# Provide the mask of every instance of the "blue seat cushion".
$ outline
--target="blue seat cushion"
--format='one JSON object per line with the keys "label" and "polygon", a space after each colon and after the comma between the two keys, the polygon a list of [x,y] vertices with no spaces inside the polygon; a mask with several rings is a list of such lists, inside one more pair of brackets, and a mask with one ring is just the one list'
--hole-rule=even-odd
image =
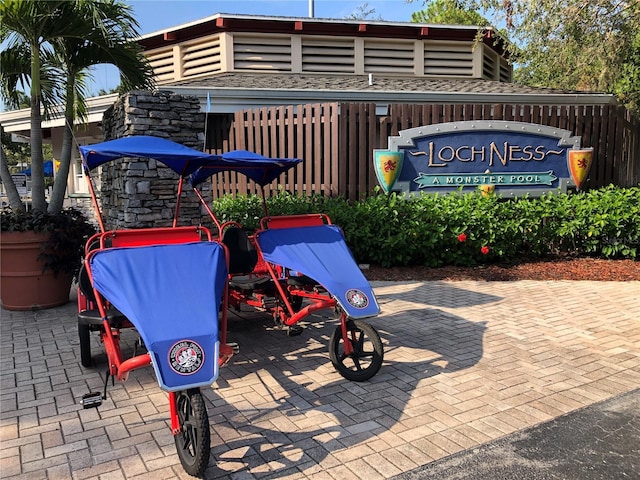
{"label": "blue seat cushion", "polygon": [[112,305],[126,316],[137,329],[150,354],[161,388],[168,391],[173,391],[208,385],[214,382],[218,373],[218,315],[227,276],[226,260],[222,246],[215,242],[196,242],[194,243],[159,245],[106,249],[95,253],[90,260],[94,286]]}
{"label": "blue seat cushion", "polygon": [[346,243],[340,227],[333,225],[269,229],[257,233],[257,241],[266,260],[298,272],[313,279],[330,292],[349,317],[354,318],[370,317],[380,313],[380,309],[370,285],[360,269]]}

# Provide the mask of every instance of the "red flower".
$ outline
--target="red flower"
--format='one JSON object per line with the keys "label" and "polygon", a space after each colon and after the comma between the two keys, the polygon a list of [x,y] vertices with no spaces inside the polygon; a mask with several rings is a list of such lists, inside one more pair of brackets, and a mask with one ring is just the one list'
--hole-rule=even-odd
{"label": "red flower", "polygon": [[459,242],[463,243],[464,242],[466,241],[467,237],[468,236],[464,233],[460,233],[462,234],[459,234],[457,238],[458,238]]}
{"label": "red flower", "polygon": [[480,250],[483,255],[487,255],[489,252],[489,248],[488,246],[484,246],[480,248],[482,249]]}

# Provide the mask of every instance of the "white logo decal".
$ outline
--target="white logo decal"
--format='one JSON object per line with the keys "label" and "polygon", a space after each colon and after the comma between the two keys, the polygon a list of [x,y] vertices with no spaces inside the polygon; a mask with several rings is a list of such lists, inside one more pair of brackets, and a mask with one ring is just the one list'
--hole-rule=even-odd
{"label": "white logo decal", "polygon": [[169,363],[172,369],[179,374],[184,375],[190,375],[198,371],[202,366],[204,362],[204,354],[202,349],[196,342],[189,340],[184,340],[177,343],[170,349],[169,356]]}
{"label": "white logo decal", "polygon": [[369,303],[369,300],[365,293],[357,289],[351,289],[346,292],[346,298],[349,304],[358,309],[362,309],[367,307]]}

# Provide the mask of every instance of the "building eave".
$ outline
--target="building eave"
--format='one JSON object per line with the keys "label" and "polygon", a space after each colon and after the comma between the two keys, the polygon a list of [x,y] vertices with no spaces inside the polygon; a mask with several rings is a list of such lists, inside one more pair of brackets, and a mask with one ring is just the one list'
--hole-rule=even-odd
{"label": "building eave", "polygon": [[[308,103],[345,102],[360,102],[375,103],[380,107],[395,103],[472,104],[556,105],[616,105],[617,101],[614,95],[595,93],[498,93],[417,91],[368,91],[346,90],[289,89],[285,90],[233,88],[165,86],[165,89],[181,95],[190,95],[199,97],[202,111],[213,113],[233,113],[239,110],[284,105],[296,105]],[[6,132],[28,134],[30,127],[30,109],[24,109],[15,111],[0,113],[0,120]],[[88,124],[100,123],[105,110],[114,104],[118,96],[114,94],[88,99],[89,110]],[[63,117],[43,122],[43,128],[63,127],[64,123]]]}
{"label": "building eave", "polygon": [[207,93],[215,99],[211,103],[211,113],[234,113],[225,107],[239,104],[252,105],[244,108],[290,104],[337,102],[371,102],[380,104],[403,103],[495,104],[497,103],[543,105],[612,105],[618,103],[613,95],[605,94],[592,94],[560,93],[556,94],[490,93],[431,92],[383,91],[317,90],[304,89],[294,90],[252,89],[233,88],[181,87],[173,86],[166,89],[182,95],[193,95],[199,97],[204,111],[207,107]]}
{"label": "building eave", "polygon": [[[140,36],[137,40],[144,50],[168,46],[219,32],[248,32],[317,35],[369,37],[429,39],[438,40],[473,40],[477,38],[478,30],[496,32],[490,27],[459,25],[427,24],[411,22],[396,22],[277,16],[217,13],[217,14],[195,21],[163,29]],[[484,41],[491,46],[495,43],[487,37]]]}
{"label": "building eave", "polygon": [[[30,129],[30,109],[23,109],[0,113],[0,122],[7,133],[18,132],[28,132]],[[112,106],[118,98],[118,94],[110,94],[87,99],[87,124],[93,124],[100,123],[106,109]],[[66,122],[60,110],[54,119],[47,120],[43,120],[42,124],[42,128],[63,128]]]}

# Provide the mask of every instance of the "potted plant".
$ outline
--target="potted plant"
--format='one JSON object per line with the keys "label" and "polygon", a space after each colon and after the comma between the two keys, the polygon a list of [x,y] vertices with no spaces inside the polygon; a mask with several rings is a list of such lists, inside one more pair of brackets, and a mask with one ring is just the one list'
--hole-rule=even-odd
{"label": "potted plant", "polygon": [[20,211],[5,209],[0,212],[0,299],[3,308],[10,310],[25,310],[54,307],[68,302],[72,280],[80,269],[86,241],[96,230],[80,210],[73,209],[65,209],[58,213],[52,214],[40,211]]}
{"label": "potted plant", "polygon": [[[0,150],[0,176],[11,210],[2,212],[2,225],[0,237],[1,267],[0,300],[5,309],[45,308],[68,301],[71,280],[79,267],[85,239],[90,226],[80,212],[63,210],[77,120],[85,123],[87,110],[83,78],[94,65],[107,63],[117,67],[121,75],[120,91],[153,88],[155,84],[151,66],[141,50],[133,40],[138,37],[138,25],[129,6],[120,1],[106,2],[96,0],[43,2],[35,0],[2,0],[0,4],[3,47],[0,57],[2,64],[0,96],[9,108],[25,108],[23,89],[29,89],[28,103],[31,113],[31,128],[29,138],[31,177],[30,208],[28,212],[10,174],[4,138]],[[53,118],[60,113],[64,116],[66,127],[63,133],[59,162],[50,198],[46,198],[45,189],[42,120]],[[57,300],[44,297],[56,287],[60,290]],[[22,250],[31,251],[21,258]],[[27,241],[21,247],[19,240]],[[45,286],[50,280],[53,286]]]}

